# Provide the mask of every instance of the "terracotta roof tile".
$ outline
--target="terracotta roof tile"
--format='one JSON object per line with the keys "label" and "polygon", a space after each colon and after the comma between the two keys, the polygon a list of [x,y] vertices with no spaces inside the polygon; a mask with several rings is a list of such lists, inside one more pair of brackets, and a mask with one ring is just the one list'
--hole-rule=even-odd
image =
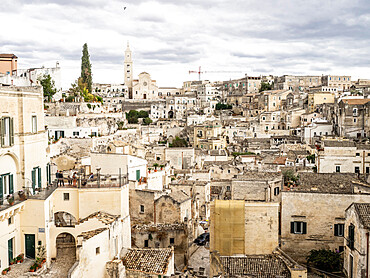
{"label": "terracotta roof tile", "polygon": [[290,272],[283,260],[273,255],[255,255],[253,256],[240,256],[242,257],[234,256],[221,256],[220,258],[224,268],[225,273],[227,277],[254,277],[261,278],[282,277],[291,278]]}
{"label": "terracotta roof tile", "polygon": [[84,218],[80,219],[78,224],[80,224],[92,218],[96,218],[101,222],[105,224],[110,224],[114,222],[119,216],[114,215],[104,212],[99,211],[94,213],[93,213],[88,216]]}
{"label": "terracotta roof tile", "polygon": [[170,260],[172,256],[172,249],[168,248],[152,248],[150,249],[130,249],[126,254],[123,259],[123,263],[125,267],[129,270],[138,271],[150,274],[156,274],[161,275],[166,274],[169,266]]}
{"label": "terracotta roof tile", "polygon": [[354,203],[354,206],[359,216],[361,222],[364,226],[365,228],[369,229],[370,227],[370,203]]}
{"label": "terracotta roof tile", "polygon": [[89,239],[95,236],[108,229],[109,228],[100,228],[98,229],[85,232],[83,232],[79,235],[77,236],[82,237],[83,237],[84,241],[85,240]]}

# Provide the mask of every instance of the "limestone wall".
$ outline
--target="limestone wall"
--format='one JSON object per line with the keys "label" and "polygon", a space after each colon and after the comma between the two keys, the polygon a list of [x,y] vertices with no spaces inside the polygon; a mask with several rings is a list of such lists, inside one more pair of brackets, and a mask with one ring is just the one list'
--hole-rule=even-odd
{"label": "limestone wall", "polygon": [[[370,202],[370,194],[336,194],[289,192],[282,192],[282,208],[281,231],[281,249],[290,255],[295,259],[299,261],[304,261],[310,250],[314,249],[327,248],[333,250],[345,245],[344,238],[340,237],[334,236],[334,224],[344,223],[345,211],[353,202]],[[291,233],[291,222],[298,221],[307,222],[307,234],[297,234]]]}

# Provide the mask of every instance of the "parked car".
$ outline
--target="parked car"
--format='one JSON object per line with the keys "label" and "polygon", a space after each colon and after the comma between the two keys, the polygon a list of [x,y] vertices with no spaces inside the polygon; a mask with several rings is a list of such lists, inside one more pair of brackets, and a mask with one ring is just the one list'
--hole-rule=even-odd
{"label": "parked car", "polygon": [[200,246],[204,246],[208,241],[209,243],[209,233],[207,232],[205,233],[204,233],[198,236],[194,241],[194,243]]}

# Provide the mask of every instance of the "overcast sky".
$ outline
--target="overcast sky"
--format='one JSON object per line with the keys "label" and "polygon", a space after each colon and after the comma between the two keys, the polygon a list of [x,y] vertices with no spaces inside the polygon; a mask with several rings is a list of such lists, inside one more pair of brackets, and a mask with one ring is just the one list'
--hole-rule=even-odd
{"label": "overcast sky", "polygon": [[354,78],[370,78],[370,2],[366,0],[192,0],[130,0],[126,1],[104,0],[1,0],[0,19],[1,26],[0,39],[0,53],[13,53],[17,55],[19,68],[46,66],[54,66],[58,60],[62,68],[62,81],[64,90],[79,76],[82,45],[86,42],[89,48],[94,82],[107,83],[122,83],[124,79],[123,62],[127,40],[133,52],[135,78],[142,71],[149,72],[159,86],[181,86],[184,80],[197,80],[197,74],[189,75],[188,70],[195,70],[200,66],[206,71],[236,71],[232,73],[206,73],[201,78],[212,80],[224,80],[241,77],[246,73],[250,75],[316,74],[350,74]]}

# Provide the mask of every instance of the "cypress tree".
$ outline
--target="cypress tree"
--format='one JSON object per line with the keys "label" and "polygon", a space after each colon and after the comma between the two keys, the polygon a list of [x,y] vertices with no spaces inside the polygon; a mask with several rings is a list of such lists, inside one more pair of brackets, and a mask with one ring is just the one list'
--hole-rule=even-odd
{"label": "cypress tree", "polygon": [[89,93],[92,93],[92,76],[91,69],[90,56],[88,50],[87,44],[86,42],[83,46],[81,62],[81,75],[82,83],[84,83]]}

